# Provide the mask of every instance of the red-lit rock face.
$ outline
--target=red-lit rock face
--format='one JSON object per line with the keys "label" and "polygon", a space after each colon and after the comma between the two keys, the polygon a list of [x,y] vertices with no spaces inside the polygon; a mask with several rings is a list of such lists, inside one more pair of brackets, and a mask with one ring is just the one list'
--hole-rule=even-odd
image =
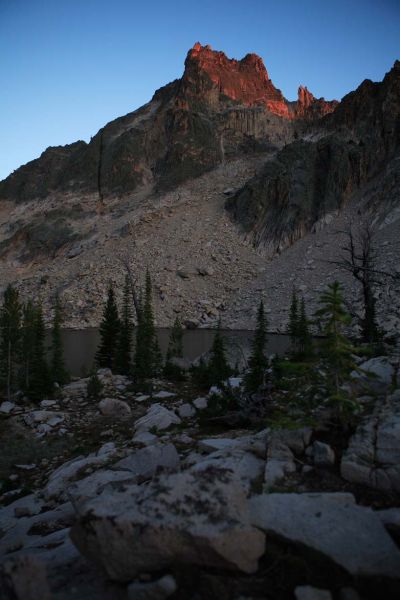
{"label": "red-lit rock face", "polygon": [[208,95],[209,103],[215,104],[217,91],[219,101],[223,100],[224,95],[228,99],[246,106],[264,105],[275,114],[289,118],[289,110],[285,99],[281,92],[273,84],[270,78],[261,58],[255,54],[248,54],[242,60],[228,59],[223,52],[213,51],[208,45],[203,47],[198,42],[188,53],[185,63],[185,71],[182,81],[186,89],[197,95]]}
{"label": "red-lit rock face", "polygon": [[228,59],[223,52],[213,51],[210,46],[202,46],[197,42],[189,52],[186,59],[181,91],[186,98],[196,96],[211,107],[215,107],[219,104],[231,101],[246,106],[264,106],[274,114],[290,119],[316,117],[332,112],[337,105],[337,101],[327,102],[323,99],[316,99],[304,86],[299,88],[297,103],[289,103],[280,91],[273,84],[261,58],[255,54],[248,54],[242,60]]}
{"label": "red-lit rock face", "polygon": [[295,118],[318,118],[330,113],[335,109],[339,102],[335,100],[327,101],[323,98],[316,99],[311,92],[306,87],[300,86],[298,89],[298,100],[295,106]]}

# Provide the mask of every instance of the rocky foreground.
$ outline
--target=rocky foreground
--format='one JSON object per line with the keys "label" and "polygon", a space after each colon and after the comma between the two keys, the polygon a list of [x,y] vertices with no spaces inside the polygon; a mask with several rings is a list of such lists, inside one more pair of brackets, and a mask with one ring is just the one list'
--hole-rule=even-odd
{"label": "rocky foreground", "polygon": [[[397,360],[372,359],[362,367],[376,374],[374,379],[358,377],[359,399],[362,409],[353,428],[339,433],[333,429],[329,407],[320,409],[309,426],[298,416],[288,427],[276,420],[248,420],[248,429],[230,428],[211,417],[214,390],[205,397],[196,397],[189,384],[174,385],[156,381],[150,394],[134,391],[129,380],[102,369],[98,374],[104,388],[100,399],[87,399],[87,379],[77,380],[61,389],[57,399],[42,401],[40,407],[6,402],[0,405],[2,446],[0,473],[3,480],[0,512],[1,598],[14,600],[127,599],[134,600],[295,598],[301,600],[398,598],[400,594],[400,388]],[[240,391],[240,378],[229,380],[233,393]]]}

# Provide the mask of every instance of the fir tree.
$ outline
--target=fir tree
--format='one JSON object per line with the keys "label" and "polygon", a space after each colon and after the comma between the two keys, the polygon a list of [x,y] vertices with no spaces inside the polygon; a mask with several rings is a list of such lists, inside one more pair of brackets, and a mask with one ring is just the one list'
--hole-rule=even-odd
{"label": "fir tree", "polygon": [[292,291],[291,303],[289,313],[288,333],[290,337],[291,343],[291,350],[294,355],[298,351],[299,335],[299,319],[298,300],[296,292],[294,287]]}
{"label": "fir tree", "polygon": [[211,384],[220,384],[230,376],[232,371],[227,360],[226,353],[225,342],[221,332],[221,322],[219,319],[218,325],[211,349],[210,354],[210,359],[208,365],[208,370]]}
{"label": "fir tree", "polygon": [[185,377],[182,369],[177,363],[176,359],[183,359],[183,329],[179,320],[177,317],[172,328],[169,341],[166,357],[166,361],[164,369],[164,376],[173,380],[181,380]]}
{"label": "fir tree", "polygon": [[131,299],[130,288],[128,276],[126,276],[124,290],[120,332],[119,333],[116,360],[116,368],[117,372],[128,377],[131,371],[132,332],[133,334]]}
{"label": "fir tree", "polygon": [[35,336],[35,324],[36,312],[35,307],[32,301],[28,300],[23,309],[22,329],[20,371],[20,384],[25,393],[28,393],[30,385],[30,381],[32,365],[32,360]]}
{"label": "fir tree", "polygon": [[181,358],[183,357],[183,329],[180,322],[178,316],[175,320],[173,327],[171,331],[167,353],[167,360],[172,357]]}
{"label": "fir tree", "polygon": [[305,303],[304,297],[302,297],[301,302],[299,315],[298,320],[298,341],[299,351],[304,358],[310,357],[312,353],[312,339],[309,328],[309,323],[306,312]]}
{"label": "fir tree", "polygon": [[267,364],[267,359],[264,353],[267,337],[266,331],[267,327],[267,322],[264,311],[264,305],[262,300],[259,306],[257,317],[257,323],[253,342],[251,355],[249,361],[249,371],[245,377],[245,387],[247,392],[255,392],[264,383],[264,374]]}
{"label": "fir tree", "polygon": [[68,382],[69,378],[65,365],[61,330],[62,318],[62,312],[59,297],[57,294],[55,302],[53,322],[51,336],[52,341],[51,350],[51,376],[52,382],[62,385]]}
{"label": "fir tree", "polygon": [[327,373],[327,384],[331,399],[335,401],[340,412],[346,403],[346,396],[343,391],[343,384],[349,377],[351,371],[357,368],[353,358],[353,354],[354,350],[352,345],[344,334],[344,328],[349,325],[351,319],[344,307],[341,286],[336,280],[333,284],[328,285],[327,289],[321,296],[320,300],[321,308],[315,313],[321,324],[322,333],[326,336],[321,345],[321,352]]}
{"label": "fir tree", "polygon": [[99,367],[112,369],[115,369],[118,342],[118,338],[120,330],[120,323],[118,315],[118,311],[115,299],[114,291],[111,283],[109,287],[107,301],[104,309],[102,321],[100,325],[100,344],[96,356],[96,361]]}
{"label": "fir tree", "polygon": [[153,376],[158,376],[162,374],[163,368],[163,357],[162,353],[157,337],[156,333],[154,336],[153,353]]}
{"label": "fir tree", "polygon": [[90,399],[97,400],[99,399],[104,387],[98,376],[96,371],[93,371],[89,379],[87,387],[87,397]]}
{"label": "fir tree", "polygon": [[17,383],[18,365],[18,361],[20,354],[21,330],[21,313],[22,309],[19,298],[19,292],[9,284],[4,293],[4,299],[3,304],[0,310],[0,330],[1,336],[0,351],[1,374],[7,398],[10,402],[12,393],[15,389]]}
{"label": "fir tree", "polygon": [[152,287],[150,274],[147,269],[146,276],[144,299],[141,302],[141,306],[138,318],[138,324],[136,330],[136,344],[134,360],[134,374],[137,379],[141,381],[155,376],[160,367],[160,353],[155,331],[152,301]]}
{"label": "fir tree", "polygon": [[33,331],[34,336],[31,365],[31,369],[28,394],[30,398],[37,401],[41,400],[44,396],[50,393],[52,389],[50,375],[46,359],[45,339],[46,337],[45,327],[41,304],[35,307],[35,313]]}

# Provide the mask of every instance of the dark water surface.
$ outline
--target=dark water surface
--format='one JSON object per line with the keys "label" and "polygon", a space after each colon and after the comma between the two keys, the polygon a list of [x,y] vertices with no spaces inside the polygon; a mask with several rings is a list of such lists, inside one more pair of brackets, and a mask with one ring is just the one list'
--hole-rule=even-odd
{"label": "dark water surface", "polygon": [[[92,367],[99,340],[99,331],[96,327],[82,330],[65,329],[62,333],[66,365],[71,374],[75,376],[82,376],[89,373]],[[192,361],[210,349],[215,333],[214,329],[196,329],[194,330],[184,330],[183,342],[184,352],[184,357]],[[233,365],[237,362],[242,363],[243,359],[248,353],[253,335],[253,331],[243,330],[223,330],[230,359]],[[282,353],[289,347],[289,336],[281,334],[269,334],[266,350],[268,354]],[[164,355],[167,349],[170,332],[170,328],[159,328],[157,332],[159,342]]]}

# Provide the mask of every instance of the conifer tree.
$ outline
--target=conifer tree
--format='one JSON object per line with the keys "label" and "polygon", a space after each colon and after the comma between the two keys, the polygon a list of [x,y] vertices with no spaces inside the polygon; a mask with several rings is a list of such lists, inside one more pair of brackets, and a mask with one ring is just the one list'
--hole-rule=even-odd
{"label": "conifer tree", "polygon": [[231,375],[232,371],[227,360],[226,353],[225,342],[221,332],[221,322],[219,319],[218,325],[211,349],[210,354],[210,359],[208,365],[208,370],[210,379],[210,383],[216,384],[220,384],[224,381]]}
{"label": "conifer tree", "polygon": [[298,342],[299,350],[303,357],[305,358],[309,357],[312,353],[312,339],[309,328],[309,322],[307,318],[305,303],[304,297],[302,297],[300,306],[300,310],[298,320]]}
{"label": "conifer tree", "polygon": [[264,383],[264,374],[267,364],[267,359],[264,353],[267,337],[266,331],[267,327],[267,321],[265,315],[263,302],[261,299],[257,315],[257,323],[252,346],[252,350],[249,361],[249,371],[245,377],[245,387],[247,392],[254,392]]}
{"label": "conifer tree", "polygon": [[49,370],[46,359],[46,352],[45,343],[46,333],[41,304],[35,308],[35,313],[33,331],[34,335],[30,377],[28,394],[31,399],[38,401],[42,399],[46,395],[51,392],[52,388]]}
{"label": "conifer tree", "polygon": [[23,311],[21,339],[21,349],[20,372],[20,384],[25,393],[28,393],[30,385],[31,370],[35,336],[35,324],[36,312],[35,307],[32,301],[28,300],[24,306]]}
{"label": "conifer tree", "polygon": [[152,285],[149,271],[147,269],[146,274],[144,299],[141,302],[141,308],[138,317],[138,324],[136,330],[136,344],[134,360],[134,375],[139,380],[151,378],[155,376],[160,366],[160,353],[155,331],[153,310],[152,303]]}
{"label": "conifer tree", "polygon": [[183,359],[183,329],[178,317],[176,317],[175,321],[170,334],[169,342],[166,357],[164,372],[165,377],[175,380],[180,380],[184,378],[183,370],[177,363],[176,359]]}
{"label": "conifer tree", "polygon": [[321,324],[322,333],[326,336],[321,346],[321,352],[327,372],[327,384],[331,399],[336,401],[339,407],[344,403],[346,399],[342,389],[343,384],[348,378],[351,371],[357,368],[353,358],[353,349],[352,345],[344,333],[344,328],[350,323],[351,319],[344,307],[341,285],[336,281],[328,286],[327,290],[322,293],[320,300],[321,308],[315,313]]}
{"label": "conifer tree", "polygon": [[120,323],[118,315],[118,311],[115,299],[114,290],[110,283],[107,301],[104,309],[102,321],[100,325],[100,342],[98,350],[96,354],[96,362],[98,366],[104,368],[115,369],[118,342],[118,338],[120,330]]}
{"label": "conifer tree", "polygon": [[133,333],[132,316],[131,299],[130,286],[128,276],[126,276],[124,290],[120,332],[119,333],[116,360],[116,369],[118,373],[127,376],[131,373],[131,369],[132,333]]}
{"label": "conifer tree", "polygon": [[51,350],[51,376],[52,382],[62,385],[68,382],[69,378],[65,365],[61,330],[62,318],[62,311],[59,297],[57,293],[55,302],[53,322],[51,336],[52,341]]}
{"label": "conifer tree", "polygon": [[18,360],[20,356],[21,328],[21,315],[22,309],[19,298],[19,293],[12,285],[8,285],[4,293],[4,299],[3,304],[0,310],[0,332],[1,336],[0,349],[1,374],[7,399],[10,401],[12,393],[15,389],[17,383],[18,367]]}
{"label": "conifer tree", "polygon": [[183,330],[182,326],[178,317],[176,317],[173,327],[171,331],[167,353],[167,360],[174,357],[179,358],[183,358]]}
{"label": "conifer tree", "polygon": [[289,313],[288,333],[290,337],[291,341],[291,350],[294,355],[298,351],[299,335],[299,317],[298,300],[296,291],[293,287],[292,293],[291,302]]}
{"label": "conifer tree", "polygon": [[158,376],[162,373],[163,369],[163,357],[162,353],[157,337],[156,333],[154,334],[153,357],[153,376]]}

